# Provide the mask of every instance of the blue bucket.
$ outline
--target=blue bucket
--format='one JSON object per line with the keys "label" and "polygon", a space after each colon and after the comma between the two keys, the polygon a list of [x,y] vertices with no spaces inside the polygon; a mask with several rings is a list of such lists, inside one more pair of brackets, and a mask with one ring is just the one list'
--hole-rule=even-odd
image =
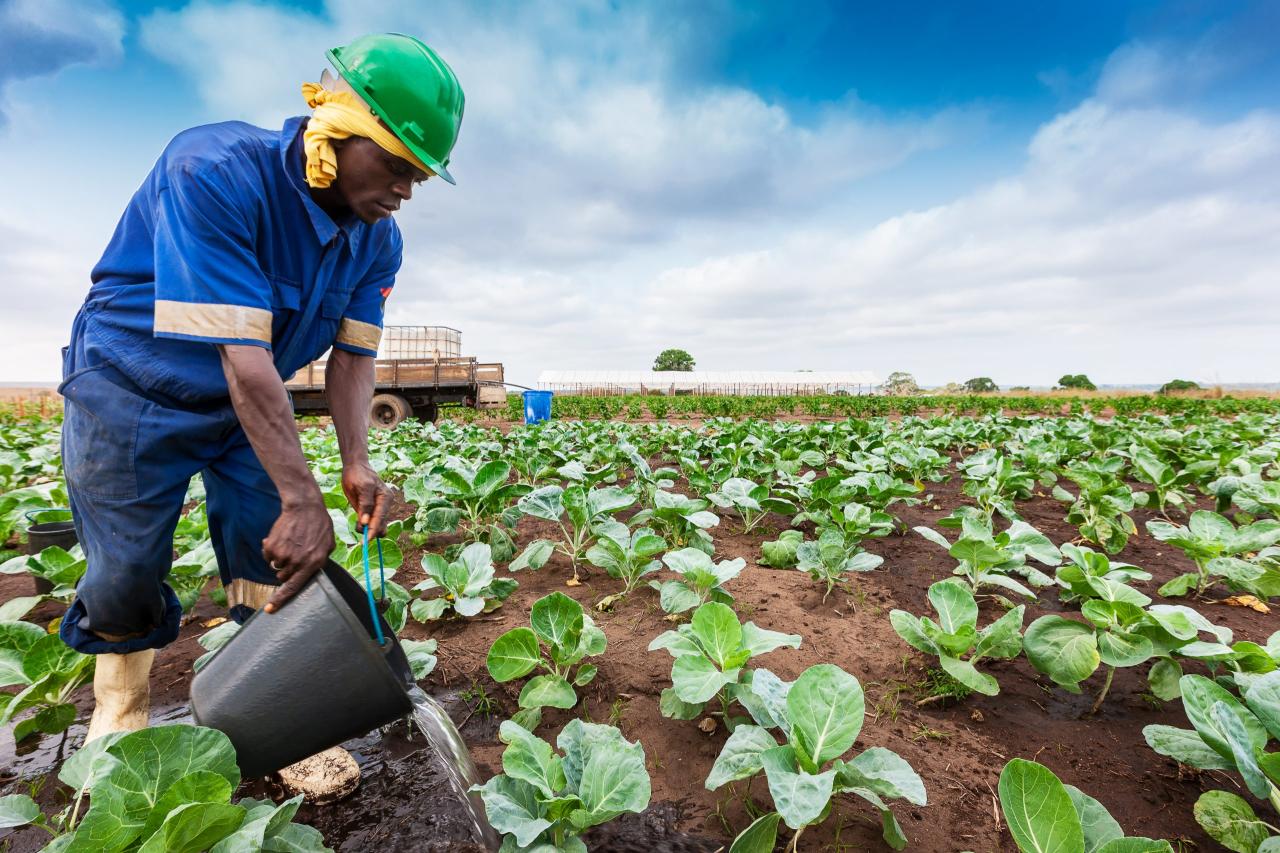
{"label": "blue bucket", "polygon": [[526,424],[534,424],[549,420],[551,415],[553,392],[547,391],[526,391],[522,394]]}

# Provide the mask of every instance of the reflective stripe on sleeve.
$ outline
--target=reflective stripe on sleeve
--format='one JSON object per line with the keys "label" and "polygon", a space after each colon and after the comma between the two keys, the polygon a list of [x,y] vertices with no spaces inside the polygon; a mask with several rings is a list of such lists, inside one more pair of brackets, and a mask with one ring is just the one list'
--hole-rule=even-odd
{"label": "reflective stripe on sleeve", "polygon": [[374,351],[378,349],[382,332],[381,328],[376,325],[347,318],[343,318],[341,322],[336,340],[336,343]]}
{"label": "reflective stripe on sleeve", "polygon": [[270,344],[272,340],[272,312],[264,309],[226,304],[191,303],[157,299],[155,303],[154,332],[212,338],[256,340]]}
{"label": "reflective stripe on sleeve", "polygon": [[278,588],[274,585],[259,583],[239,578],[235,578],[226,587],[228,607],[231,608],[242,605],[258,611],[263,607]]}

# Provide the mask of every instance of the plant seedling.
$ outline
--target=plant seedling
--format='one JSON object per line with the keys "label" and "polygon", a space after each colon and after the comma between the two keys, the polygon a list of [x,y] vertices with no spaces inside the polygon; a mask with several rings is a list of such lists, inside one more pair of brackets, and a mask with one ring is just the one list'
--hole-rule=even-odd
{"label": "plant seedling", "polygon": [[685,548],[665,554],[662,559],[669,569],[680,575],[682,579],[663,582],[651,581],[649,585],[660,593],[660,605],[669,615],[683,613],[709,601],[731,603],[734,599],[722,586],[737,577],[747,565],[744,558],[715,562],[704,552],[695,548]]}
{"label": "plant seedling", "polygon": [[518,701],[520,709],[512,720],[532,732],[540,724],[542,707],[569,709],[577,704],[578,698],[574,688],[588,685],[598,672],[595,665],[581,663],[584,658],[603,654],[607,643],[604,632],[597,627],[578,602],[559,591],[534,601],[531,608],[530,627],[518,627],[498,636],[487,655],[487,669],[496,682],[503,683],[526,676],[538,669],[546,671],[530,679],[522,688]]}
{"label": "plant seedling", "polygon": [[573,719],[563,729],[556,740],[559,754],[550,744],[510,721],[502,722],[499,737],[507,746],[502,755],[503,773],[469,790],[482,798],[490,825],[505,835],[501,850],[511,853],[540,850],[586,853],[588,849],[579,836],[585,829],[608,822],[626,812],[639,813],[647,809],[652,791],[642,744],[627,741],[617,728]]}
{"label": "plant seedling", "polygon": [[468,617],[497,609],[519,585],[515,580],[495,578],[490,545],[474,542],[464,547],[455,562],[449,563],[438,554],[424,554],[421,563],[428,577],[412,589],[417,592],[439,589],[442,595],[435,598],[419,598],[410,604],[410,613],[416,621],[424,622],[439,619],[451,609],[459,616]]}
{"label": "plant seedling", "polygon": [[665,649],[674,658],[671,677],[673,686],[663,690],[660,699],[660,710],[665,717],[687,720],[702,715],[705,704],[714,698],[719,698],[720,714],[731,731],[736,722],[728,714],[730,704],[737,698],[749,704],[755,697],[742,687],[750,683],[750,674],[745,668],[752,658],[785,646],[799,648],[801,636],[761,629],[752,622],[740,623],[732,608],[722,603],[708,602],[696,610],[690,623],[665,632],[651,642],[647,650]]}
{"label": "plant seedling", "polygon": [[928,593],[929,600],[938,614],[938,623],[927,617],[917,617],[903,610],[892,610],[890,620],[896,633],[911,646],[927,654],[936,656],[941,669],[967,689],[991,696],[999,694],[999,685],[995,678],[976,669],[984,658],[1014,658],[1022,649],[1021,633],[1024,616],[1024,605],[1014,608],[981,630],[977,629],[978,607],[972,592],[964,583],[956,579],[949,579],[931,584]]}

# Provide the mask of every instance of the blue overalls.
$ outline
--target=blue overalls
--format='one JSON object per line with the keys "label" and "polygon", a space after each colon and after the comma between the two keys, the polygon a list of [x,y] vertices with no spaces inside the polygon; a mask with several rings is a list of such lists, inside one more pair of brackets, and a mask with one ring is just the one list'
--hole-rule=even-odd
{"label": "blue overalls", "polygon": [[[250,446],[232,407],[216,343],[269,348],[282,379],[333,347],[376,357],[385,300],[401,262],[401,234],[391,218],[369,225],[355,219],[337,223],[312,201],[303,177],[301,135],[305,118],[292,118],[278,132],[232,122],[194,128],[175,137],[130,202],[92,276],[92,287],[74,323],[59,389],[66,401],[61,450],[73,515],[88,568],[59,630],[66,644],[84,653],[123,653],[164,646],[178,636],[181,607],[166,580],[172,561],[172,539],[191,476],[203,473],[211,538],[233,618],[245,619],[278,582],[262,555],[262,543],[280,512],[279,495]],[[141,635],[115,643],[98,635]]]}

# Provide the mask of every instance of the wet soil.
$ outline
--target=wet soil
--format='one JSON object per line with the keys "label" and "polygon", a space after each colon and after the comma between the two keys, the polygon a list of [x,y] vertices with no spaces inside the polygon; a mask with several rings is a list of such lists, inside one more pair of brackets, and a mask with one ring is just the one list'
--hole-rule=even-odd
{"label": "wet soil", "polygon": [[[928,790],[929,806],[893,806],[914,851],[1016,851],[995,807],[999,769],[1012,757],[1033,758],[1100,800],[1130,833],[1183,841],[1197,851],[1221,849],[1194,822],[1192,807],[1200,793],[1215,787],[1245,794],[1230,773],[1189,773],[1147,748],[1140,731],[1148,724],[1187,725],[1179,703],[1161,703],[1146,693],[1145,667],[1117,672],[1110,694],[1096,716],[1087,713],[1104,675],[1101,669],[1076,696],[1055,687],[1021,659],[990,665],[1002,688],[999,697],[972,696],[953,705],[917,707],[927,661],[901,641],[889,626],[888,612],[895,608],[927,614],[926,587],[949,574],[953,563],[944,550],[911,532],[866,542],[886,563],[822,600],[822,589],[800,572],[759,567],[760,543],[786,527],[786,518],[772,517],[747,536],[736,519],[725,513],[715,535],[718,559],[744,557],[749,567],[731,585],[742,619],[804,636],[801,648],[776,650],[758,662],[788,680],[818,662],[834,662],[859,677],[867,694],[867,718],[856,748],[883,746],[897,751],[921,774]],[[609,640],[597,676],[574,711],[548,711],[538,733],[549,740],[573,716],[618,725],[627,738],[643,742],[653,786],[651,809],[592,832],[591,850],[709,851],[719,849],[769,804],[763,779],[709,793],[702,784],[727,735],[722,727],[705,734],[696,723],[665,720],[658,711],[659,694],[670,682],[670,657],[645,651],[652,638],[670,628],[652,590],[643,589],[596,618]],[[468,850],[466,821],[423,749],[423,741],[399,724],[348,744],[362,764],[365,779],[356,795],[339,804],[300,812],[338,851]],[[498,635],[525,622],[532,601],[558,589],[590,607],[618,584],[596,569],[577,587],[567,587],[571,567],[558,553],[540,572],[519,572],[520,587],[498,612],[469,620],[407,625],[406,637],[439,639],[439,665],[424,683],[458,722],[483,778],[502,769],[497,724],[515,710],[520,684],[496,685],[484,670],[487,648]],[[0,740],[3,793],[38,786],[38,799],[50,809],[65,801],[66,793],[49,770],[80,741],[93,698],[87,686],[75,698],[84,718],[65,737],[15,746]],[[154,706],[181,715],[203,625],[221,614],[205,599],[176,642],[159,653],[153,676]],[[874,810],[850,797],[842,798],[825,825],[805,831],[802,851],[884,850]],[[1179,553],[1140,532],[1117,557],[1154,573],[1146,592],[1193,565]],[[1263,642],[1280,624],[1274,615],[1209,602],[1190,602],[1213,621],[1233,628],[1237,638]],[[907,526],[932,525],[966,500],[954,482],[926,484],[931,500],[893,510]],[[1025,518],[1057,543],[1075,540],[1078,531],[1064,522],[1065,506],[1040,493],[1018,507]],[[408,587],[421,578],[420,555],[457,542],[457,537],[433,537],[424,548],[409,548],[397,581]],[[45,839],[32,829],[5,838],[14,853],[37,850]],[[518,548],[551,531],[548,523],[526,518],[519,525]],[[1050,592],[1027,608],[1026,624],[1044,613],[1068,613]],[[0,600],[30,593],[27,578],[1,577]],[[57,617],[59,606],[45,605],[30,618],[38,623]],[[984,601],[981,625],[998,616],[998,606]],[[1140,531],[1153,514],[1140,509],[1133,514]],[[413,508],[399,502],[396,515],[409,516]]]}

